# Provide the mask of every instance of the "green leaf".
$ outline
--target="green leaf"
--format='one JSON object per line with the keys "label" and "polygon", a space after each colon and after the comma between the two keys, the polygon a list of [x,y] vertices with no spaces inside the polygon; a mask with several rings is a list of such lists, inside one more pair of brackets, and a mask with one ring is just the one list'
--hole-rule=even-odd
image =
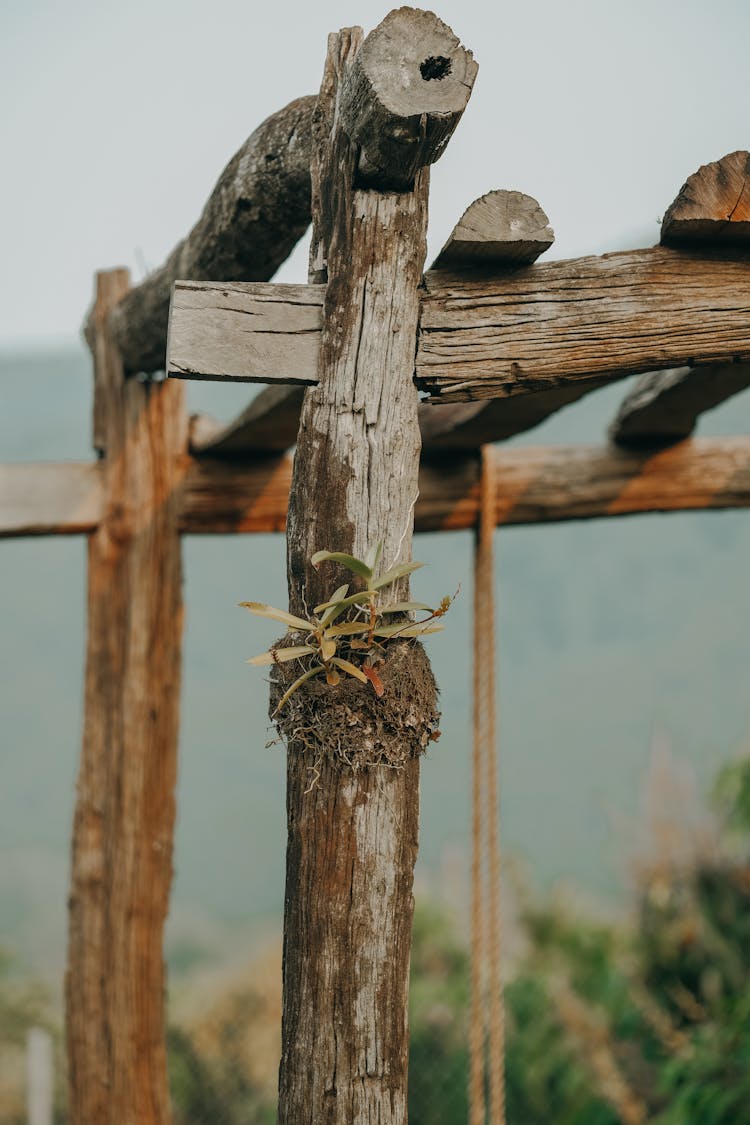
{"label": "green leaf", "polygon": [[268,665],[276,663],[283,663],[317,652],[316,647],[309,645],[302,645],[270,650],[248,660],[246,663],[257,666]]}
{"label": "green leaf", "polygon": [[368,683],[368,680],[364,673],[352,663],[344,659],[336,657],[330,662],[339,667],[348,674],[364,683]]}
{"label": "green leaf", "polygon": [[424,603],[414,602],[400,602],[377,608],[380,614],[385,614],[402,613],[418,611],[426,611],[430,613],[435,613],[434,608]]}
{"label": "green leaf", "polygon": [[290,629],[307,633],[311,632],[311,623],[282,610],[270,606],[266,604],[252,601],[238,603],[255,615],[275,620],[287,625]]}
{"label": "green leaf", "polygon": [[372,584],[372,588],[377,590],[396,581],[397,579],[405,576],[426,565],[420,562],[410,562],[408,563],[398,564],[378,577]]}
{"label": "green leaf", "polygon": [[325,561],[332,561],[344,566],[356,574],[368,580],[372,577],[372,570],[365,562],[350,555],[340,552],[318,551],[312,556],[311,561],[313,565],[317,567],[321,563]]}
{"label": "green leaf", "polygon": [[374,572],[380,559],[383,545],[383,541],[381,540],[369,549],[364,560],[366,565],[370,568],[371,572]]}
{"label": "green leaf", "polygon": [[339,625],[330,626],[326,631],[326,636],[352,636],[368,632],[370,627],[369,622],[358,621],[360,622],[346,622]]}
{"label": "green leaf", "polygon": [[400,625],[397,624],[374,629],[374,635],[382,637],[416,637],[427,634],[443,631],[444,627],[443,623],[431,624],[412,623]]}
{"label": "green leaf", "polygon": [[293,694],[301,687],[303,683],[324,671],[323,665],[316,665],[302,674],[283,695],[276,708],[275,713],[278,713]]}
{"label": "green leaf", "polygon": [[349,588],[348,584],[344,584],[336,590],[329,600],[315,607],[313,612],[317,615],[339,602],[341,602],[346,595]]}
{"label": "green leaf", "polygon": [[321,620],[321,624],[328,626],[339,617],[343,611],[353,605],[362,604],[369,601],[371,595],[366,591],[363,591],[349,596],[336,603],[331,603],[323,618]]}

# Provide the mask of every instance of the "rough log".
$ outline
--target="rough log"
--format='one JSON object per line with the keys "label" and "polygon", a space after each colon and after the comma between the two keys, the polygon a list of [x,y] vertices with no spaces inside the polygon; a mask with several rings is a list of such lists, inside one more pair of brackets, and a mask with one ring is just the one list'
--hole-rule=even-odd
{"label": "rough log", "polygon": [[609,435],[614,442],[623,446],[659,447],[683,440],[693,432],[701,414],[750,386],[750,364],[725,364],[696,368],[685,368],[644,374],[625,398],[609,430]]}
{"label": "rough log", "polygon": [[545,213],[534,198],[518,191],[494,190],[475,200],[465,211],[431,268],[436,269],[447,269],[465,266],[485,266],[520,265],[532,263],[554,243],[554,234]]}
{"label": "rough log", "polygon": [[467,105],[478,68],[471,53],[463,48],[454,33],[431,12],[404,7],[391,12],[365,41],[345,79],[340,102],[341,124],[349,136],[362,150],[358,167],[360,186],[376,186],[384,190],[410,190],[418,170],[436,161],[442,154]]}
{"label": "rough log", "polygon": [[728,154],[717,161],[703,166],[687,180],[664,216],[661,231],[661,243],[674,245],[696,243],[734,243],[747,245],[750,241],[750,153],[742,150]]}
{"label": "rough log", "polygon": [[[589,446],[521,447],[494,451],[499,481],[503,481],[497,500],[497,524],[522,525],[684,510],[712,510],[750,507],[750,436],[688,440],[657,452]],[[188,534],[225,534],[284,530],[291,477],[291,459],[281,457],[240,465],[203,458],[194,462],[187,477],[181,527]],[[422,463],[414,515],[416,532],[472,529],[477,525],[479,480],[476,456],[458,455],[433,463]]]}
{"label": "rough log", "polygon": [[[280,725],[288,740],[288,836],[284,936],[284,989],[278,1122],[325,1121],[331,1125],[399,1125],[406,1121],[408,973],[411,937],[413,871],[417,848],[420,756],[436,718],[434,681],[421,648],[409,648],[409,668],[400,665],[402,646],[396,644],[383,661],[385,691],[374,712],[371,685],[354,684],[347,706],[358,722],[338,728],[339,692],[298,690]],[[295,460],[287,536],[290,607],[298,615],[325,598],[339,584],[335,566],[311,567],[311,555],[322,547],[362,555],[381,541],[383,568],[410,559],[420,446],[413,368],[419,309],[419,290],[426,246],[428,174],[418,170],[412,191],[390,194],[353,188],[359,150],[340,128],[339,93],[360,47],[360,33],[351,30],[332,37],[314,125],[312,276],[327,280],[318,385],[305,393]],[[398,599],[408,595],[408,578],[388,588]],[[399,19],[421,27],[421,14],[400,10]],[[408,61],[412,37],[404,38]]]}
{"label": "rough log", "polygon": [[325,292],[325,286],[214,283],[179,281],[174,286],[170,310],[167,352],[167,372],[170,377],[204,380],[228,380],[311,384],[316,382]]}
{"label": "rough log", "polygon": [[165,1045],[163,935],[171,878],[182,630],[181,571],[179,524],[182,478],[186,468],[187,422],[183,404],[184,388],[178,383],[146,384],[126,377],[109,329],[111,309],[128,289],[127,272],[121,270],[99,275],[94,325],[95,409],[103,451],[104,516],[88,542],[88,626],[83,743],[73,830],[66,1006],[70,1121],[76,1125],[168,1125],[170,1114]]}
{"label": "rough log", "polygon": [[[310,221],[310,125],[315,97],[305,97],[295,100],[260,125],[226,166],[194,229],[173,251],[164,265],[151,274],[141,285],[131,290],[113,312],[112,334],[128,373],[164,370],[171,285],[178,279],[264,281],[270,279],[304,233]],[[85,332],[90,341],[91,316]]]}
{"label": "rough log", "polygon": [[656,248],[533,265],[492,277],[430,270],[425,277],[416,372],[419,385],[442,403],[532,393],[570,382],[588,382],[689,364],[750,359],[750,256],[728,247],[724,252]]}
{"label": "rough log", "polygon": [[304,391],[304,387],[289,385],[268,386],[259,393],[239,416],[227,425],[223,425],[204,415],[195,415],[191,420],[191,451],[197,455],[205,454],[215,457],[238,458],[285,451],[295,445]]}
{"label": "rough log", "polygon": [[20,463],[0,465],[0,538],[7,537],[86,533],[94,530],[100,520],[103,508],[103,494],[100,465],[76,463]]}

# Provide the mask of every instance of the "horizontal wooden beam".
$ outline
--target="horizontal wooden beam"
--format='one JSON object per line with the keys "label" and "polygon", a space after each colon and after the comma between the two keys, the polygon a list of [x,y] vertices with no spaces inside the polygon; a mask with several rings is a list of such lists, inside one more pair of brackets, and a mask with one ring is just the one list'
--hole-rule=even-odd
{"label": "horizontal wooden beam", "polygon": [[0,537],[79,534],[94,531],[101,517],[103,496],[101,480],[101,467],[99,463],[19,463],[0,465]]}
{"label": "horizontal wooden beam", "polygon": [[[750,507],[750,436],[691,439],[657,452],[581,446],[521,447],[495,450],[499,487],[496,518],[498,524],[519,525],[659,512]],[[284,531],[292,461],[286,454],[242,463],[204,458],[192,459],[182,486],[184,490],[181,529],[185,534],[224,534]],[[98,464],[33,465],[0,465],[0,537],[92,532],[102,514]],[[462,530],[476,525],[479,499],[478,458],[474,455],[445,456],[440,462],[424,462],[420,472],[420,495],[414,512],[417,531]]]}
{"label": "horizontal wooden beam", "polygon": [[694,430],[700,415],[750,386],[750,364],[723,364],[700,368],[684,368],[643,374],[623,401],[609,431],[610,438],[619,445],[629,446],[655,447],[670,444],[688,437]]}
{"label": "horizontal wooden beam", "polygon": [[[460,402],[534,394],[574,385],[583,388],[646,370],[750,359],[750,254],[743,251],[686,251],[658,248],[533,265],[494,273],[479,269],[452,272],[437,270],[426,273],[416,365],[417,382],[438,402]],[[316,379],[324,287],[247,284],[180,283],[176,288],[171,323],[168,364],[169,373],[184,377],[312,384]]]}
{"label": "horizontal wooden beam", "polygon": [[460,401],[525,394],[571,382],[578,383],[691,364],[750,359],[750,255],[742,251],[685,251],[656,248],[533,265],[501,275],[431,271],[426,276],[416,368],[419,385],[440,401]]}
{"label": "horizontal wooden beam", "polygon": [[317,382],[317,365],[323,318],[324,286],[227,283],[177,281],[174,286],[170,310],[167,352],[167,374],[172,377],[202,380],[228,380],[288,384],[309,384]]}
{"label": "horizontal wooden beam", "polygon": [[[532,524],[671,511],[750,507],[750,436],[732,438],[693,439],[656,453],[628,451],[610,447],[554,446],[495,450],[498,486],[497,524]],[[182,527],[187,534],[283,531],[291,472],[291,459],[282,456],[246,465],[202,459],[194,461],[187,478]],[[415,510],[416,531],[462,530],[476,526],[479,498],[478,458],[461,455],[423,464],[420,473],[420,493]]]}

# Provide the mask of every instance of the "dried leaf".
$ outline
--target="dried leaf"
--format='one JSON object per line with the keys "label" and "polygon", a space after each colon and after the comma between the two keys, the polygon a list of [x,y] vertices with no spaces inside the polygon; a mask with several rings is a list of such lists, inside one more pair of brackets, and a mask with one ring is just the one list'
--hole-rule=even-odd
{"label": "dried leaf", "polygon": [[335,657],[331,662],[351,676],[364,683],[368,681],[363,671],[350,662],[342,658]]}
{"label": "dried leaf", "polygon": [[372,684],[378,698],[382,697],[384,690],[384,685],[380,676],[376,669],[367,662],[362,667],[362,671],[367,678]]}

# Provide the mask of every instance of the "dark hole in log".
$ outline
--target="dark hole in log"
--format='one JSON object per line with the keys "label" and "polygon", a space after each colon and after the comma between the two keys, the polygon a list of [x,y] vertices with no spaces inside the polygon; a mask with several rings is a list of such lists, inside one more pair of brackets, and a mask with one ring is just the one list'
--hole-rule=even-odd
{"label": "dark hole in log", "polygon": [[420,73],[425,81],[436,80],[440,80],[451,73],[452,65],[451,59],[443,56],[431,56],[424,60],[420,65]]}

